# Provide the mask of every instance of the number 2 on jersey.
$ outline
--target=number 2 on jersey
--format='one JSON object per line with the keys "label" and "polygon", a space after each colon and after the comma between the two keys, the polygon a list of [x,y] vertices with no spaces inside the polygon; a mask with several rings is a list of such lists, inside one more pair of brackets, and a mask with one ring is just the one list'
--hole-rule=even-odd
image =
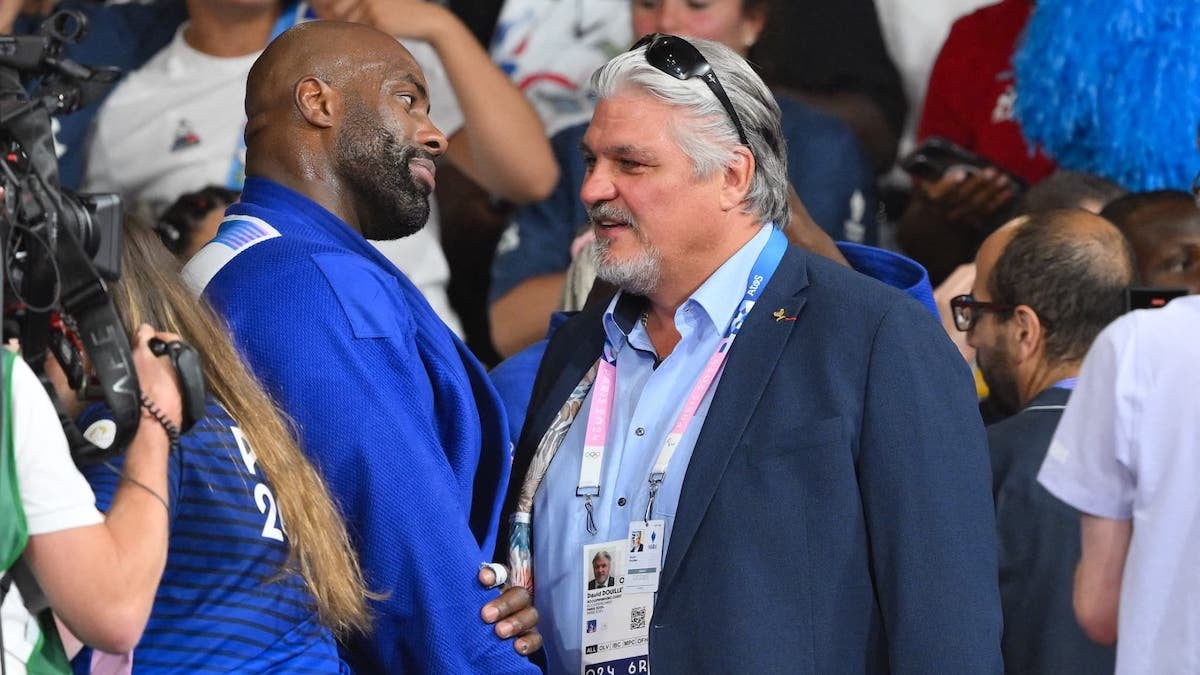
{"label": "number 2 on jersey", "polygon": [[[279,515],[274,496],[267,484],[260,482],[255,485],[254,498],[260,513],[264,513],[266,517],[262,531],[263,537],[283,542],[284,538],[283,524]],[[231,431],[238,445],[241,456],[248,471],[251,475],[257,476],[256,464],[257,458],[247,440],[238,427],[234,426]]]}

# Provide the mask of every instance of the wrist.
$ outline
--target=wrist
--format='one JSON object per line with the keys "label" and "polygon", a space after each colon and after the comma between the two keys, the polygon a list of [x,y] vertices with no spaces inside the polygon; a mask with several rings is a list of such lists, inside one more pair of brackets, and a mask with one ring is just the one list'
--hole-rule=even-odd
{"label": "wrist", "polygon": [[[180,434],[179,426],[172,421],[155,403],[144,394],[141,395],[142,421],[139,425],[138,434],[146,428],[153,429],[166,436],[168,448],[172,451],[178,449]],[[145,419],[148,414],[150,419]]]}

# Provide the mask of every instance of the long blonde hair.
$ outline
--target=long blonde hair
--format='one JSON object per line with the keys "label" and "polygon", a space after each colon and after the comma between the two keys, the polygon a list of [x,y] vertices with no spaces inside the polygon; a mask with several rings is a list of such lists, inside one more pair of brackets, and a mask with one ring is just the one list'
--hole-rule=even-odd
{"label": "long blonde hair", "polygon": [[329,495],[325,483],[300,450],[290,424],[250,372],[233,345],[224,323],[206,303],[193,297],[179,276],[180,265],[148,227],[132,220],[126,224],[121,279],[110,287],[112,298],[130,333],[143,322],[179,335],[200,353],[207,390],[234,418],[255,452],[257,463],[273,487],[287,532],[290,551],[288,567],[300,573],[315,601],[320,620],[341,638],[355,631],[366,632],[371,626],[365,599],[374,596],[366,590],[361,570],[341,517]]}

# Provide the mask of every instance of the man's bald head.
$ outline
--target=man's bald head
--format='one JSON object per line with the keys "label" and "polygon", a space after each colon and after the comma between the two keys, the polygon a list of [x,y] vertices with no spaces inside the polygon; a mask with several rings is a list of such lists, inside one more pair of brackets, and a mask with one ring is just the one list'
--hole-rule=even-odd
{"label": "man's bald head", "polygon": [[1122,291],[1133,279],[1133,263],[1130,248],[1121,232],[1105,219],[1086,211],[1073,209],[1051,211],[1034,215],[1016,226],[985,281],[992,302],[1013,305],[1026,305],[1033,309],[1045,329],[1045,357],[1052,363],[1077,361],[1083,357],[1096,335],[1122,312]]}
{"label": "man's bald head", "polygon": [[991,301],[988,284],[992,271],[1004,250],[1020,226],[1028,220],[1028,216],[1020,216],[1009,221],[991,233],[981,244],[975,256],[976,275],[972,294],[975,299],[985,301]]}
{"label": "man's bald head", "polygon": [[419,67],[409,52],[391,36],[363,24],[333,21],[313,21],[298,24],[273,40],[255,62],[248,75],[245,105],[248,123],[246,133],[248,148],[253,137],[266,126],[282,123],[286,120],[313,122],[304,115],[296,87],[307,79],[313,78],[344,94],[378,81],[386,72],[398,69],[409,73],[425,87]]}

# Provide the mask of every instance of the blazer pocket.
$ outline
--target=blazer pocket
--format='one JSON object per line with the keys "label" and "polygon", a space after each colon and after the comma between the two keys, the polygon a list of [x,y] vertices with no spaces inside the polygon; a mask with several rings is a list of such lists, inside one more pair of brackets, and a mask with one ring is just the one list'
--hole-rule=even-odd
{"label": "blazer pocket", "polygon": [[767,429],[748,437],[745,441],[748,463],[755,464],[781,457],[808,455],[813,451],[826,446],[836,451],[847,448],[849,433],[846,416],[838,416],[811,422],[798,427],[771,430]]}

